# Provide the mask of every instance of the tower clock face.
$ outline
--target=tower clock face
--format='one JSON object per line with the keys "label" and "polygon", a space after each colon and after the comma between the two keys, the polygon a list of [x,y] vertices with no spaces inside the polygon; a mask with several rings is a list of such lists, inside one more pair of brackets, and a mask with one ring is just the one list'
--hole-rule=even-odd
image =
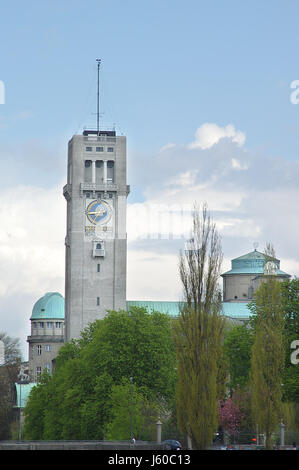
{"label": "tower clock face", "polygon": [[102,200],[93,200],[93,201],[89,203],[86,209],[86,215],[89,222],[94,225],[98,225],[106,224],[110,221],[112,214],[112,210],[110,206],[106,201]]}

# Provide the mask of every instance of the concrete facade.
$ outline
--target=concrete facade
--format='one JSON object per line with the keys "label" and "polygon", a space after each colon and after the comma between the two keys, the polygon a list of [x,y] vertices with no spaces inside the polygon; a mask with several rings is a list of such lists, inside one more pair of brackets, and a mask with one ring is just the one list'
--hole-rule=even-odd
{"label": "concrete facade", "polygon": [[31,334],[27,338],[29,352],[28,357],[29,375],[31,382],[38,382],[40,376],[45,369],[50,373],[53,371],[53,360],[57,357],[59,349],[64,343],[64,299],[62,295],[56,292],[46,294],[36,302],[33,308],[31,318]]}
{"label": "concrete facade", "polygon": [[68,145],[68,162],[67,183],[63,191],[67,204],[67,226],[65,243],[66,249],[65,296],[65,341],[79,337],[81,332],[89,323],[102,318],[107,314],[107,310],[126,309],[126,257],[127,251],[126,228],[126,199],[129,192],[129,187],[126,183],[126,137],[116,135],[114,131],[84,131],[82,135],[74,135]]}
{"label": "concrete facade", "polygon": [[[221,275],[223,279],[223,302],[248,302],[252,300],[255,291],[257,290],[265,276],[269,273],[269,269],[275,274],[276,279],[282,281],[289,278],[291,276],[280,269],[280,260],[276,259],[275,262],[267,262],[264,254],[256,250],[234,259],[231,262],[231,270]],[[269,263],[271,264],[267,270]]]}

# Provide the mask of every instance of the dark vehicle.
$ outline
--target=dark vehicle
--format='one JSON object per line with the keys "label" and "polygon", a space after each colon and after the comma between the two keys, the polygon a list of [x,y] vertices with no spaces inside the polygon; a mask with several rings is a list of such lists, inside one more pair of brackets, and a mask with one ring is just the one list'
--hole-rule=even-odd
{"label": "dark vehicle", "polygon": [[173,450],[181,450],[182,448],[182,447],[181,443],[176,440],[166,440],[161,443],[165,445],[166,445],[166,449]]}

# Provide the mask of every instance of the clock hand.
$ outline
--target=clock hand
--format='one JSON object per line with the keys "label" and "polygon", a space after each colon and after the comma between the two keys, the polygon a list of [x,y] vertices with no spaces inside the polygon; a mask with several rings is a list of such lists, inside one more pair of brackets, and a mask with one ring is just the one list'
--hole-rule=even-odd
{"label": "clock hand", "polygon": [[103,211],[99,210],[100,211],[88,211],[88,214],[96,214],[98,216],[104,215],[106,212],[107,211]]}

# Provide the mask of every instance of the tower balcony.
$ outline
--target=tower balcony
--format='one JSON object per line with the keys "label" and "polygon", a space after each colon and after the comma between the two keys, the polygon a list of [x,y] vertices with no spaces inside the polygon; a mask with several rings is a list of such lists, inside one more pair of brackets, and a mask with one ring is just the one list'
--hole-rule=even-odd
{"label": "tower balcony", "polygon": [[90,192],[94,194],[97,192],[118,192],[120,187],[116,184],[112,183],[105,183],[107,184],[101,183],[81,183],[80,186],[80,195],[83,196],[84,191]]}

